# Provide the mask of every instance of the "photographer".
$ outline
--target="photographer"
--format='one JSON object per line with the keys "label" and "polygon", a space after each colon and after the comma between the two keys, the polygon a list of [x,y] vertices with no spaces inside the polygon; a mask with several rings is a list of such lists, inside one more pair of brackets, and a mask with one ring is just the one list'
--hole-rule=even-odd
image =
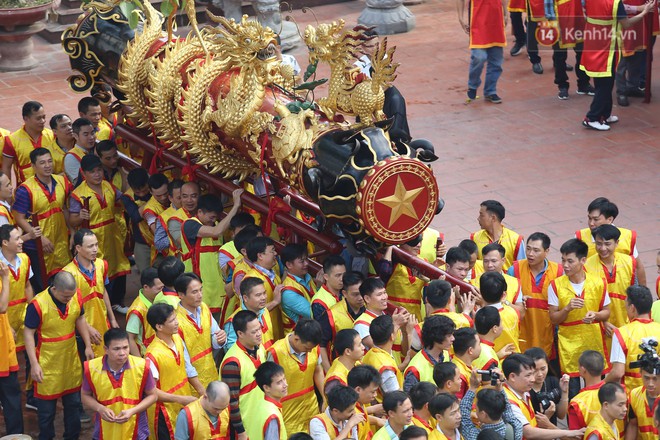
{"label": "photographer", "polygon": [[534,347],[527,350],[524,354],[530,357],[535,362],[535,371],[534,380],[530,394],[533,407],[535,411],[545,414],[553,425],[557,425],[557,420],[562,419],[566,416],[568,407],[568,384],[569,378],[566,374],[560,379],[554,376],[548,374],[548,360],[547,355],[540,347]]}
{"label": "photographer", "polygon": [[506,381],[504,389],[515,415],[523,426],[523,437],[528,440],[539,439],[550,439],[573,437],[582,437],[585,430],[566,430],[558,429],[552,425],[546,416],[539,412],[535,412],[532,406],[529,392],[532,388],[535,374],[535,363],[529,356],[518,354],[512,354],[502,362],[502,368]]}
{"label": "photographer", "polygon": [[658,405],[658,397],[660,394],[660,360],[654,352],[655,356],[644,356],[640,359],[641,365],[641,378],[643,385],[631,390],[629,403],[628,422],[625,439],[629,440],[637,439],[644,440],[655,440],[658,436],[658,429],[654,424],[653,411]]}
{"label": "photographer", "polygon": [[644,353],[640,345],[645,338],[653,337],[660,338],[660,323],[653,322],[650,316],[653,300],[650,290],[644,286],[639,285],[628,287],[626,291],[627,295],[626,301],[627,307],[627,312],[630,323],[614,330],[610,358],[612,369],[605,379],[606,382],[619,382],[624,378],[626,389],[630,390],[643,385],[637,369],[630,368],[630,363],[636,361],[639,355]]}

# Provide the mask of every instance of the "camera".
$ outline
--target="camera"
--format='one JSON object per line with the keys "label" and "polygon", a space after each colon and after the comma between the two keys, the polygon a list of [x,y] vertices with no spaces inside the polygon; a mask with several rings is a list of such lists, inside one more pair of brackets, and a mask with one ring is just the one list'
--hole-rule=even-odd
{"label": "camera", "polygon": [[552,401],[558,400],[561,396],[561,390],[556,388],[549,391],[541,392],[537,393],[537,398],[540,405],[542,411],[546,411],[550,406]]}
{"label": "camera", "polygon": [[502,380],[500,376],[497,372],[493,371],[495,369],[493,368],[486,370],[477,370],[477,373],[482,375],[482,381],[486,381],[484,382],[490,381],[491,386],[496,386],[498,382],[498,380]]}
{"label": "camera", "polygon": [[645,352],[637,356],[637,361],[631,362],[629,366],[630,369],[642,368],[646,370],[660,372],[660,358],[657,353],[656,347],[658,346],[658,341],[653,338],[642,338],[642,343],[638,346]]}

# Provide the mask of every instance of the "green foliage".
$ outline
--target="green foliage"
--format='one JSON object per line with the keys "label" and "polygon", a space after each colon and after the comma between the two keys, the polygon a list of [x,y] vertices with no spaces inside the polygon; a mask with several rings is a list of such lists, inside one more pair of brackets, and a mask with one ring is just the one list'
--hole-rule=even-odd
{"label": "green foliage", "polygon": [[0,9],[7,9],[22,8],[38,6],[50,3],[53,1],[51,0],[0,0]]}

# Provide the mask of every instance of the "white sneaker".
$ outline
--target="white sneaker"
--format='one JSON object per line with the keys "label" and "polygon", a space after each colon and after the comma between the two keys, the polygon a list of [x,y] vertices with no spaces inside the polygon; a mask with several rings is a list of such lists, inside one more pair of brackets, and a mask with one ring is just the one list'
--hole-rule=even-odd
{"label": "white sneaker", "polygon": [[128,307],[123,306],[116,304],[112,306],[112,310],[120,314],[126,315],[128,311]]}
{"label": "white sneaker", "polygon": [[618,116],[612,115],[606,119],[605,122],[608,125],[614,124],[615,123],[619,121],[619,120]]}
{"label": "white sneaker", "polygon": [[610,130],[610,126],[606,124],[604,124],[598,121],[589,121],[585,119],[582,123],[584,127],[600,131],[605,131]]}

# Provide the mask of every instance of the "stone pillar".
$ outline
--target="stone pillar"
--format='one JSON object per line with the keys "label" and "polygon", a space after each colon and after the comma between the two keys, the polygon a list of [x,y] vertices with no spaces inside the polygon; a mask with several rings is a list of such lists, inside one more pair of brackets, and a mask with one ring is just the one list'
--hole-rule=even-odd
{"label": "stone pillar", "polygon": [[29,26],[19,26],[9,32],[0,29],[0,71],[20,71],[29,70],[39,65],[39,63],[33,56],[33,45],[32,36],[39,32],[45,28],[45,24],[40,22]]}
{"label": "stone pillar", "polygon": [[408,8],[404,7],[401,0],[366,0],[366,7],[362,12],[358,19],[358,23],[367,26],[375,27],[375,31],[380,35],[387,35],[407,32],[411,30],[415,27],[415,18]]}

